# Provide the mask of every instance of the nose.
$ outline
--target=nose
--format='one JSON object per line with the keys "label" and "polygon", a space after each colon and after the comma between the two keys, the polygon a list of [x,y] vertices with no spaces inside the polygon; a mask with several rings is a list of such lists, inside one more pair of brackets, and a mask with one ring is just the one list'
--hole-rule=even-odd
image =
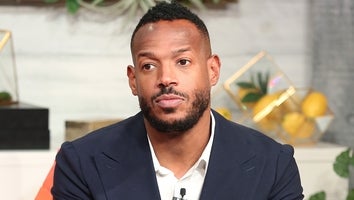
{"label": "nose", "polygon": [[158,87],[162,87],[175,86],[177,85],[177,76],[176,71],[173,67],[168,65],[169,66],[164,66],[160,68],[159,73],[158,83]]}

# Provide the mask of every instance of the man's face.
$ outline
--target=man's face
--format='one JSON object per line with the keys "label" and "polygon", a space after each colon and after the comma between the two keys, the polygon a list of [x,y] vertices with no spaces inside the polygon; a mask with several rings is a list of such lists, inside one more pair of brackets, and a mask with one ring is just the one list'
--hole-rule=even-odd
{"label": "man's face", "polygon": [[205,111],[209,111],[210,99],[210,91],[212,86],[216,84],[219,76],[219,70],[220,64],[217,56],[212,56],[210,52],[210,46],[209,42],[198,30],[194,25],[186,20],[175,20],[173,21],[161,21],[144,25],[137,32],[133,40],[132,47],[132,51],[134,67],[129,66],[127,72],[129,79],[129,83],[133,94],[138,96],[140,105],[144,115],[148,122],[156,129],[162,132],[166,132],[176,134],[183,132],[193,127],[198,121]]}

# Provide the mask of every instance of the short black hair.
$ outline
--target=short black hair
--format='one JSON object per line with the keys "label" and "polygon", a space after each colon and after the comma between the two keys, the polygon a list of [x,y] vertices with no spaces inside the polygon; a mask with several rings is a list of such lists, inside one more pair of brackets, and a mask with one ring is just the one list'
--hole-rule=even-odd
{"label": "short black hair", "polygon": [[149,23],[153,23],[164,20],[166,21],[170,21],[182,19],[187,20],[195,25],[200,32],[209,40],[210,40],[208,31],[206,26],[202,20],[195,14],[192,12],[186,7],[182,5],[175,1],[170,2],[170,3],[163,1],[158,3],[153,7],[148,10],[146,14],[144,14],[135,28],[132,35],[131,40],[131,48],[132,46],[133,40],[136,33],[141,27]]}

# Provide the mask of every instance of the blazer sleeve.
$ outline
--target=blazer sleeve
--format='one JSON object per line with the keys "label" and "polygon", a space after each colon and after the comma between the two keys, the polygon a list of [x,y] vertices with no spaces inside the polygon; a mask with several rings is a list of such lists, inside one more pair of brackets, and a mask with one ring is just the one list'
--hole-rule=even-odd
{"label": "blazer sleeve", "polygon": [[80,200],[92,199],[89,190],[85,181],[84,176],[82,173],[80,161],[79,157],[74,147],[70,142],[65,142],[62,146],[56,157],[56,164],[54,172],[54,177],[53,186],[51,191],[54,199],[58,200],[71,199],[69,200],[82,199]]}
{"label": "blazer sleeve", "polygon": [[277,165],[277,171],[274,184],[269,199],[274,200],[286,199],[287,200],[298,200],[304,198],[299,172],[296,162],[293,156],[294,150],[292,146],[288,145],[283,145],[281,150],[279,154]]}

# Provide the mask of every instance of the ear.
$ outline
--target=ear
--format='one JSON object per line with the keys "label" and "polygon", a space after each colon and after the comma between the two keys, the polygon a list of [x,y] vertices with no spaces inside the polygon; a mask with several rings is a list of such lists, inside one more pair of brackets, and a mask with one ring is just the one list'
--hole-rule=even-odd
{"label": "ear", "polygon": [[136,81],[135,70],[134,66],[130,65],[128,65],[127,68],[127,74],[129,81],[129,85],[131,89],[132,94],[135,96],[139,93],[137,93]]}
{"label": "ear", "polygon": [[221,65],[220,60],[218,56],[218,55],[213,54],[208,60],[208,63],[209,77],[211,85],[213,86],[217,84],[220,74],[220,69]]}

